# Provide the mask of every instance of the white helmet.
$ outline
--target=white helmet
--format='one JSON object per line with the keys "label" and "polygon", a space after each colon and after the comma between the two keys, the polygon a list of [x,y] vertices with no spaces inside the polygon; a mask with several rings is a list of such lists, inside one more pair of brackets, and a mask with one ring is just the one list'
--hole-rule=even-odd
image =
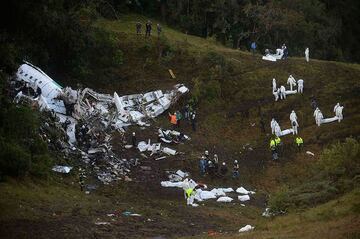
{"label": "white helmet", "polygon": [[236,160],[234,160],[234,163],[238,163],[238,161]]}
{"label": "white helmet", "polygon": [[209,153],[206,149],[205,154],[205,155],[209,155]]}
{"label": "white helmet", "polygon": [[224,162],[221,164],[225,166],[227,164]]}
{"label": "white helmet", "polygon": [[133,132],[132,135],[135,136],[135,132]]}

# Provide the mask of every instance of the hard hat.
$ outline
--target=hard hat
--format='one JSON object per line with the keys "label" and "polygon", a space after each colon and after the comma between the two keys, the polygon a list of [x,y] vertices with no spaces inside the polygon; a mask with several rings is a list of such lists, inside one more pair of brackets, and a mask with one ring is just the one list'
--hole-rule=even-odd
{"label": "hard hat", "polygon": [[219,155],[215,154],[214,153],[214,157],[217,157]]}
{"label": "hard hat", "polygon": [[203,159],[205,159],[205,156],[200,157]]}
{"label": "hard hat", "polygon": [[206,155],[210,154],[209,153],[206,149],[205,154]]}
{"label": "hard hat", "polygon": [[132,135],[135,136],[135,132],[133,132]]}
{"label": "hard hat", "polygon": [[238,163],[238,161],[236,160],[234,160],[234,163]]}
{"label": "hard hat", "polygon": [[225,166],[227,164],[224,162],[221,164]]}

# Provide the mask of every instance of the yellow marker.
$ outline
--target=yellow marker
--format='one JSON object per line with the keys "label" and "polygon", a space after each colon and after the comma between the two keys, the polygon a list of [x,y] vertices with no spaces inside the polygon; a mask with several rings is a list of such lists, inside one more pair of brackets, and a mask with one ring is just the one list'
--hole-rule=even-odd
{"label": "yellow marker", "polygon": [[175,79],[176,78],[172,70],[170,69],[168,70],[173,79]]}

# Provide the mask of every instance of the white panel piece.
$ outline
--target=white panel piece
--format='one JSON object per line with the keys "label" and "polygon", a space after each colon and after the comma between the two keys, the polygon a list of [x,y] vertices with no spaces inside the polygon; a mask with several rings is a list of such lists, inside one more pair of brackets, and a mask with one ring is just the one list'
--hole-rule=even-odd
{"label": "white panel piece", "polygon": [[129,113],[132,120],[132,121],[137,122],[135,121],[139,121],[146,116],[143,115],[145,114],[143,114],[138,111],[130,111]]}
{"label": "white panel piece", "polygon": [[176,155],[176,150],[170,149],[172,148],[165,147],[162,149],[163,153],[170,155]]}
{"label": "white panel piece", "polygon": [[189,91],[190,90],[186,87],[184,86],[182,86],[178,88],[178,91],[182,93],[183,94]]}
{"label": "white panel piece", "polygon": [[162,97],[158,99],[158,101],[162,106],[165,110],[169,108],[171,103],[171,101],[166,97]]}

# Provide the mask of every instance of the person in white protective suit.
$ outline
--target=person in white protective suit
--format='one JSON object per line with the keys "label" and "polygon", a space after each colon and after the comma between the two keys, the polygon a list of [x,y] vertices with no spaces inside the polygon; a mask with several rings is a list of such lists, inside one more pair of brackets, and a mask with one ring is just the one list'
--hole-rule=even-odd
{"label": "person in white protective suit", "polygon": [[275,135],[279,137],[281,136],[281,129],[278,123],[277,123],[275,127]]}
{"label": "person in white protective suit", "polygon": [[298,86],[298,93],[302,93],[301,94],[303,93],[303,86],[304,82],[303,79],[299,79],[297,82]]}
{"label": "person in white protective suit", "polygon": [[184,191],[184,195],[188,206],[198,207],[198,204],[194,203],[194,201],[196,193],[195,189],[196,185],[196,183],[191,179],[186,178],[182,183],[182,187]]}
{"label": "person in white protective suit", "polygon": [[285,87],[282,85],[280,88],[280,99],[283,100],[281,99],[286,99],[286,95],[285,91],[286,91]]}
{"label": "person in white protective suit", "polygon": [[276,79],[274,77],[272,83],[273,92],[276,91],[277,91],[276,83]]}
{"label": "person in white protective suit", "polygon": [[296,86],[296,80],[295,79],[291,74],[288,79],[287,84],[290,85],[290,90],[293,91],[293,86]]}
{"label": "person in white protective suit", "polygon": [[323,116],[322,112],[319,110],[316,116],[316,121],[318,126],[320,126],[324,117]]}
{"label": "person in white protective suit", "polygon": [[277,121],[273,118],[272,119],[270,124],[271,128],[271,131],[273,135],[275,133],[275,129],[276,125],[278,125]]}
{"label": "person in white protective suit", "polygon": [[341,107],[339,103],[337,103],[334,108],[335,115],[338,117],[338,122],[340,122],[343,118],[342,111],[344,107],[342,105]]}
{"label": "person in white protective suit", "polygon": [[275,98],[275,101],[278,101],[280,93],[280,89],[276,89],[278,90],[273,91],[273,94]]}
{"label": "person in white protective suit", "polygon": [[306,62],[309,62],[309,48],[306,48],[305,51],[305,58]]}
{"label": "person in white protective suit", "polygon": [[298,124],[297,120],[297,116],[294,110],[293,109],[290,115],[290,117],[291,125],[293,130],[293,134],[298,134],[298,130],[297,129],[299,125]]}

